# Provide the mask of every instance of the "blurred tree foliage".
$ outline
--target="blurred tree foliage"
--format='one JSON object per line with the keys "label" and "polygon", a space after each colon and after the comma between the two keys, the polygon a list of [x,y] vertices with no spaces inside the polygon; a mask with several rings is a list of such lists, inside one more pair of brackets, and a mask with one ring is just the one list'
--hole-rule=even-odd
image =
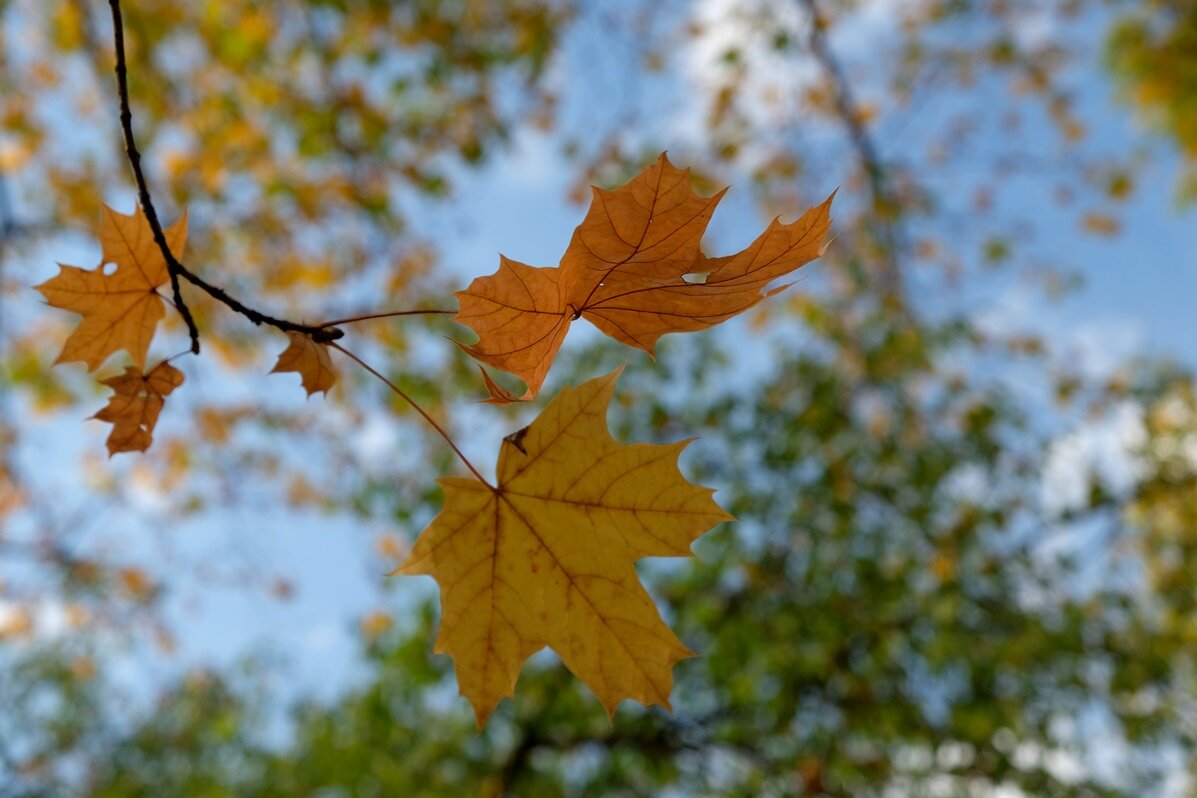
{"label": "blurred tree foliage", "polygon": [[[1148,795],[1193,747],[1193,490],[1197,464],[1178,446],[1156,445],[1137,491],[1116,500],[1095,482],[1090,500],[1053,519],[1037,508],[1041,457],[1019,396],[1000,385],[982,390],[937,366],[958,349],[986,348],[961,323],[939,328],[900,326],[882,314],[845,324],[850,308],[795,300],[794,309],[828,346],[822,354],[778,344],[775,370],[757,386],[731,392],[720,378],[729,356],[708,346],[674,347],[661,360],[694,363],[694,369],[642,369],[627,375],[616,420],[622,434],[669,439],[696,427],[709,437],[694,468],[724,487],[720,497],[741,519],[700,541],[696,563],[650,570],[676,628],[702,655],[679,666],[674,715],[625,705],[611,722],[578,682],[546,659],[525,671],[516,702],[504,704],[481,735],[455,691],[447,661],[429,654],[436,619],[431,605],[404,612],[395,624],[368,617],[362,624],[369,679],[331,704],[304,701],[293,710],[287,741],[270,743],[265,681],[247,676],[196,673],[159,697],[153,709],[130,725],[115,721],[113,690],[66,653],[38,657],[0,679],[0,695],[13,723],[44,732],[11,737],[32,794],[148,795],[657,795],[672,789],[687,795],[988,795],[1001,786],[1034,796]],[[1155,443],[1191,439],[1197,432],[1197,405],[1189,380],[1162,372],[1119,390],[1125,398],[1143,393]],[[670,403],[659,398],[681,382],[702,397]]]}
{"label": "blurred tree foliage", "polygon": [[[1169,87],[1133,95],[1184,143],[1185,4],[1081,2],[928,2],[897,5],[885,47],[852,44],[877,19],[871,2],[623,3],[584,8],[567,2],[129,2],[135,108],[162,203],[191,206],[195,263],[218,283],[308,316],[402,294],[404,306],[447,301],[433,243],[408,226],[408,201],[451,197],[451,186],[528,124],[556,132],[591,180],[615,185],[671,140],[660,118],[698,120],[675,159],[700,164],[699,184],[746,172],[763,213],[792,213],[827,187],[842,183],[835,243],[816,289],[780,296],[734,337],[704,336],[668,343],[656,364],[633,363],[619,389],[618,435],[660,441],[701,434],[687,468],[741,519],[703,538],[695,561],[645,567],[672,624],[701,657],[678,666],[674,715],[624,706],[610,724],[595,701],[549,659],[537,660],[482,735],[455,694],[446,660],[430,655],[434,608],[413,606],[362,622],[367,678],[333,702],[300,701],[279,732],[279,701],[263,672],[193,673],[137,712],[109,668],[104,631],[143,621],[167,649],[171,631],[157,613],[171,578],[79,541],[79,524],[102,506],[129,504],[128,484],[152,485],[174,518],[245,500],[350,512],[416,532],[438,504],[426,472],[450,469],[436,446],[383,470],[363,471],[344,435],[372,412],[404,412],[352,381],[319,414],[253,397],[196,399],[147,459],[115,469],[86,459],[77,469],[93,498],[75,505],[47,492],[30,460],[26,418],[64,413],[71,425],[96,398],[82,381],[47,369],[59,320],[29,307],[48,241],[68,230],[91,230],[101,188],[123,185],[102,3],[0,1],[0,322],[0,428],[0,560],[17,564],[0,575],[0,695],[0,795],[831,795],[1119,795],[1150,795],[1183,771],[1197,776],[1194,585],[1197,562],[1197,396],[1188,373],[1146,360],[1094,378],[1027,331],[990,328],[956,310],[1005,275],[1056,289],[1068,281],[1043,265],[1033,234],[1062,217],[1093,235],[1109,235],[1144,163],[1098,146],[1077,101],[1099,81],[1102,52],[1127,84]],[[1094,466],[1077,497],[1044,497],[1045,476],[1070,428],[1126,412],[1137,418],[1128,479],[1115,485]],[[702,74],[675,107],[628,89],[594,97],[559,75],[596,43],[630,42],[629,82],[662,72],[687,79],[675,51],[697,53]],[[475,386],[467,363],[453,356],[415,373],[405,366],[420,334],[381,324],[363,331],[390,374],[452,423]],[[267,368],[259,338],[199,302],[214,379]],[[65,607],[66,639],[41,644],[29,606],[48,596]],[[766,374],[746,379],[736,365],[748,334],[770,365]],[[573,356],[578,376],[623,357],[598,346]]]}
{"label": "blurred tree foliage", "polygon": [[1117,23],[1110,32],[1106,43],[1108,64],[1124,87],[1127,100],[1164,132],[1175,140],[1186,162],[1186,169],[1178,188],[1181,200],[1188,203],[1197,198],[1197,105],[1192,98],[1197,95],[1197,3],[1180,0],[1153,0],[1141,3]]}

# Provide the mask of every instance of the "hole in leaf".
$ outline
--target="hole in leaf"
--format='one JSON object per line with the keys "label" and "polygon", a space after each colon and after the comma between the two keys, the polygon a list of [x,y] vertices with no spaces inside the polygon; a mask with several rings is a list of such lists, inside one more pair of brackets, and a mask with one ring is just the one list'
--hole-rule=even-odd
{"label": "hole in leaf", "polygon": [[116,263],[106,263],[102,265],[102,273],[106,276],[112,276],[116,271],[118,267]]}
{"label": "hole in leaf", "polygon": [[705,284],[710,273],[689,273],[682,276],[683,281],[689,284]]}

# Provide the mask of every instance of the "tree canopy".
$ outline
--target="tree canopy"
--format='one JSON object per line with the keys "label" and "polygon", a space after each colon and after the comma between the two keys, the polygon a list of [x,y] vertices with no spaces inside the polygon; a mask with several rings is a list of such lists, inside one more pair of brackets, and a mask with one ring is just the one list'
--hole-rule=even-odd
{"label": "tree canopy", "polygon": [[[1186,85],[1193,11],[1175,3],[123,2],[130,103],[145,173],[164,225],[186,215],[186,269],[302,332],[247,323],[227,302],[187,284],[172,294],[169,261],[144,298],[165,297],[154,355],[132,350],[96,373],[116,394],[95,417],[114,423],[106,459],[98,427],[79,420],[108,397],[78,364],[49,368],[77,319],[37,304],[31,285],[53,286],[53,260],[96,249],[103,203],[128,212],[134,200],[113,77],[112,27],[104,4],[0,2],[0,795],[1160,795],[1192,788],[1195,601],[1197,601],[1197,394],[1187,365],[1155,353],[1091,370],[1068,355],[1042,328],[975,310],[1013,285],[1049,298],[1070,289],[1072,241],[1109,242],[1121,234],[1145,176],[1165,163],[1183,200],[1192,160]],[[176,610],[185,579],[286,600],[294,588],[262,557],[221,557],[179,533],[227,527],[229,507],[270,507],[328,519],[374,574],[397,568],[438,513],[448,513],[455,482],[442,492],[432,477],[459,473],[505,436],[501,458],[547,444],[522,431],[563,390],[625,364],[607,419],[614,440],[661,452],[698,435],[681,460],[675,485],[710,487],[734,520],[704,535],[691,558],[622,564],[694,658],[672,664],[672,710],[600,700],[557,659],[538,653],[484,729],[457,693],[453,661],[432,651],[449,609],[409,580],[383,580],[377,610],[360,620],[361,667],[331,698],[282,689],[289,668],[250,654],[241,667],[197,667],[151,686],[121,682],[129,661],[169,656],[187,621]],[[467,203],[474,180],[531,140],[569,167],[576,200],[590,181],[608,198],[645,169],[693,166],[677,191],[707,198],[730,182],[741,245],[781,214],[778,231],[840,186],[830,222],[833,242],[796,284],[736,321],[685,336],[623,330],[616,315],[589,315],[615,341],[654,351],[654,359],[595,335],[563,348],[548,379],[492,350],[469,304],[513,292],[521,241],[486,242],[514,259],[446,263],[452,238],[424,225],[444,208]],[[638,291],[720,295],[724,227],[680,268],[626,276]],[[561,330],[602,300],[602,278],[581,293],[527,292]],[[353,433],[385,416],[401,431],[386,459],[366,464]],[[374,319],[377,312],[456,308],[480,338],[459,350],[448,314]],[[157,383],[139,367],[188,349],[179,295],[192,313],[202,356],[173,358]],[[1117,430],[1114,465],[1084,455],[1085,435],[1103,425]],[[468,350],[525,380],[523,396],[479,374]],[[601,252],[583,222],[559,272]],[[612,247],[633,212],[609,214]],[[71,352],[92,368],[112,352]],[[1072,468],[1076,490],[1065,491],[1054,470]]]}

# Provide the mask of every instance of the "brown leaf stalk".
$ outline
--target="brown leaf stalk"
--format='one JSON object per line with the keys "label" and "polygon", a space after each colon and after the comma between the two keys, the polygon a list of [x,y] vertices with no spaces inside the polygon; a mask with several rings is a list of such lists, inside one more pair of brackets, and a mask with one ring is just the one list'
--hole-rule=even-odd
{"label": "brown leaf stalk", "polygon": [[411,310],[368,313],[323,322],[320,326],[330,327],[376,319],[421,315],[454,315],[458,311],[442,309],[417,309]]}
{"label": "brown leaf stalk", "polygon": [[495,487],[486,480],[464,454],[446,431],[409,395],[397,386],[390,380],[355,354],[334,342],[329,342],[328,346],[339,351],[354,361],[368,372],[381,381],[391,390],[411,406],[446,442],[456,455],[478,481],[493,491],[497,491]]}

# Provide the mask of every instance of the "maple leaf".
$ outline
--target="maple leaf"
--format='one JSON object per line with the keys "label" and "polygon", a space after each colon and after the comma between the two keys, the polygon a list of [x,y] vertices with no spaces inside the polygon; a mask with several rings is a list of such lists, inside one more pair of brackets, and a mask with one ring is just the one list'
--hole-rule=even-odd
{"label": "maple leaf", "polygon": [[435,651],[453,656],[461,692],[472,702],[479,728],[502,698],[512,695],[522,662],[546,645],[558,653],[568,668],[592,688],[610,714],[624,697],[669,708],[673,664],[692,654],[666,626],[637,576],[633,562],[646,556],[689,556],[691,543],[710,528],[732,518],[713,501],[712,490],[685,481],[676,464],[689,440],[667,445],[617,443],[607,429],[605,415],[621,369],[556,396],[530,426],[505,439],[499,455],[497,488],[467,477],[439,480],[445,492],[444,508],[419,537],[408,559],[395,573],[432,575],[440,585],[442,619]]}
{"label": "maple leaf", "polygon": [[[35,287],[50,305],[80,314],[83,318],[68,338],[55,363],[83,361],[92,372],[117,350],[125,349],[138,367],[144,367],[149,345],[159,320],[164,316],[164,302],[155,290],[170,280],[167,267],[140,206],[129,216],[104,206],[99,236],[102,244],[101,266],[91,270],[60,264],[60,274]],[[185,213],[174,225],[164,231],[168,245],[176,256],[181,257],[187,239],[187,218]],[[103,264],[115,264],[116,270],[106,275]]]}
{"label": "maple leaf", "polygon": [[128,366],[123,374],[100,382],[113,389],[114,393],[105,407],[95,414],[93,418],[114,424],[106,443],[110,456],[120,452],[133,451],[145,451],[151,444],[153,431],[167,396],[184,382],[184,374],[164,361],[143,375],[138,367]]}
{"label": "maple leaf", "polygon": [[270,373],[295,372],[300,374],[302,385],[309,396],[319,392],[327,392],[336,383],[337,375],[332,365],[327,346],[316,342],[307,334],[291,331],[286,331],[290,344],[278,357],[277,361]]}
{"label": "maple leaf", "polygon": [[499,271],[474,280],[466,290],[457,293],[461,307],[454,320],[471,328],[480,337],[476,345],[458,344],[475,359],[521,377],[528,390],[519,398],[487,381],[491,404],[530,399],[536,395],[573,320],[585,316],[609,337],[651,353],[662,334],[706,329],[744,311],[788,285],[762,293],[768,284],[822,255],[833,195],[788,225],[775,219],[749,247],[734,255],[710,259],[701,252],[701,240],[715,208],[726,189],[708,198],[692,191],[688,170],[678,170],[662,155],[627,184],[615,190],[593,189],[593,201],[582,223],[576,229],[559,267],[533,267],[501,256]]}

